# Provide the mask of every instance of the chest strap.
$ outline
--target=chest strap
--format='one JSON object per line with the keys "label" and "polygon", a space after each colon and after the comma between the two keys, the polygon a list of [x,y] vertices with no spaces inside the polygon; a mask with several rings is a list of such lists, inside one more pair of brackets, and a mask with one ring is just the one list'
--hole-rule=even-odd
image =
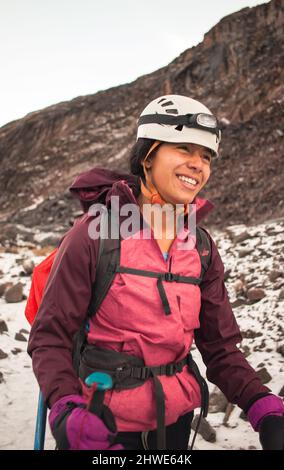
{"label": "chest strap", "polygon": [[197,277],[184,276],[170,272],[160,273],[162,272],[155,272],[120,266],[117,266],[114,270],[114,272],[125,273],[153,278],[157,278],[157,286],[160,296],[165,314],[167,315],[171,314],[171,310],[163,284],[163,281],[168,282],[175,282],[191,284],[196,285],[200,285],[202,279]]}

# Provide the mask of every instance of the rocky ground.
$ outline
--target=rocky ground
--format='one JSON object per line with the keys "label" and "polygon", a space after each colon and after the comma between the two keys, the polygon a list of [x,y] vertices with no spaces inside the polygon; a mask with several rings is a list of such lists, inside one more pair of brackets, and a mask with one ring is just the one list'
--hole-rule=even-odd
{"label": "rocky ground", "polygon": [[[216,231],[212,234],[217,243],[225,264],[226,272],[226,283],[235,314],[243,334],[243,340],[240,346],[250,363],[257,371],[263,382],[267,384],[274,393],[283,395],[284,377],[284,343],[283,326],[284,292],[283,261],[284,220],[279,220],[249,227],[244,225],[232,226],[225,231]],[[43,239],[51,241],[51,234],[37,234],[37,241],[23,243],[18,236],[16,245],[11,248],[0,247],[0,407],[1,411],[0,432],[0,449],[31,449],[33,444],[38,388],[37,384],[32,372],[31,361],[26,352],[27,342],[30,327],[24,316],[24,308],[30,285],[33,266],[41,261],[53,247],[47,244],[44,248],[41,243]],[[259,449],[258,436],[252,430],[247,422],[240,416],[241,412],[236,406],[229,404],[220,391],[210,384],[210,412],[206,422],[202,423],[201,432],[197,438],[196,449]],[[53,439],[47,430],[46,448],[54,448]],[[196,348],[193,353],[203,372],[204,368]]]}

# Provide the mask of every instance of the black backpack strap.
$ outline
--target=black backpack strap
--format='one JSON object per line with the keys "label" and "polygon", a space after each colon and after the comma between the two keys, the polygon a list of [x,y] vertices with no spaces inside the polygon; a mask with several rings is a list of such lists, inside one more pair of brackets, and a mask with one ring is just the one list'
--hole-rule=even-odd
{"label": "black backpack strap", "polygon": [[205,273],[209,267],[211,262],[211,244],[208,236],[205,230],[197,225],[196,230],[196,247],[200,257],[201,263],[201,273],[200,278],[202,279]]}
{"label": "black backpack strap", "polygon": [[89,318],[95,315],[106,295],[111,285],[116,274],[116,269],[120,262],[120,239],[112,238],[108,236],[111,225],[111,211],[103,210],[101,215],[100,226],[100,233],[98,254],[96,270],[96,278],[92,288],[91,300],[88,307],[87,316],[79,331],[74,335],[73,344],[73,366],[78,376],[79,370],[80,358],[83,351],[86,340],[86,332],[88,331],[89,323]]}
{"label": "black backpack strap", "polygon": [[105,297],[114,279],[117,268],[120,263],[120,239],[108,237],[109,232],[111,225],[111,216],[110,212],[105,210],[102,214],[100,225],[100,234],[99,247],[96,271],[96,278],[92,288],[91,300],[88,309],[88,318],[95,315]]}

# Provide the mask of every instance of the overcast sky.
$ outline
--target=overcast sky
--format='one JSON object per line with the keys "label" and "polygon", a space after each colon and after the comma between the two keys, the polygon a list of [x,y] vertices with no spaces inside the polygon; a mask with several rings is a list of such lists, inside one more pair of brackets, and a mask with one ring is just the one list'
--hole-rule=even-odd
{"label": "overcast sky", "polygon": [[124,83],[130,82],[167,64],[186,49],[201,42],[205,33],[223,17],[245,7],[249,7],[268,2],[253,0],[94,0],[0,0],[0,125],[21,117],[28,113],[62,101],[69,100],[77,96],[89,94]]}

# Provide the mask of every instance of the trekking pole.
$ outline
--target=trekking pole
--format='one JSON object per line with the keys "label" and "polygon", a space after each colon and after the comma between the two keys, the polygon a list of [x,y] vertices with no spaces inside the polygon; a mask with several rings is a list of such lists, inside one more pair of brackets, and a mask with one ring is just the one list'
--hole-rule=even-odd
{"label": "trekking pole", "polygon": [[99,417],[101,417],[103,406],[105,391],[113,388],[113,383],[112,378],[109,374],[100,372],[93,372],[85,379],[85,383],[88,387],[92,387],[94,391],[93,392],[92,396],[87,409]]}
{"label": "trekking pole", "polygon": [[44,399],[42,392],[40,390],[39,394],[38,403],[37,413],[36,424],[35,434],[34,445],[34,450],[44,450],[45,433],[46,429],[46,428],[47,406]]}

